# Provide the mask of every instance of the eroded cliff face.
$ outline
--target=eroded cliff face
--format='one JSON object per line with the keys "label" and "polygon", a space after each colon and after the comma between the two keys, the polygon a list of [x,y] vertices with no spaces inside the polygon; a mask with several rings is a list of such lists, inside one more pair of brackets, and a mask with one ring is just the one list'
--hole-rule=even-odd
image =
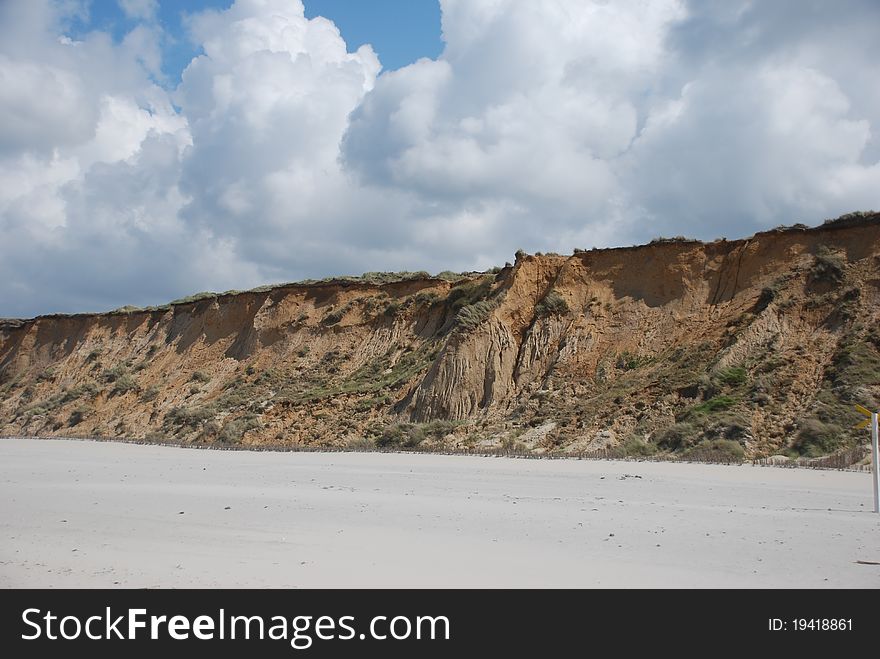
{"label": "eroded cliff face", "polygon": [[640,247],[584,251],[570,256],[520,255],[513,267],[459,279],[415,278],[387,283],[339,281],[215,296],[154,310],[40,318],[0,323],[0,433],[7,435],[85,435],[241,445],[395,446],[456,449],[469,447],[571,452],[613,447],[628,453],[721,451],[755,457],[783,452],[814,455],[860,446],[866,439],[853,429],[852,404],[876,405],[880,396],[880,216],[862,214],[817,227],[776,230],[738,241],[663,241]]}

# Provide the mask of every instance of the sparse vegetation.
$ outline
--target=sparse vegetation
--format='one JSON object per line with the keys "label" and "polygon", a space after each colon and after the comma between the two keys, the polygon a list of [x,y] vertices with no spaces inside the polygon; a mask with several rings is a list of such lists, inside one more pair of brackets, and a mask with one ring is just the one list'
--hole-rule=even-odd
{"label": "sparse vegetation", "polygon": [[814,282],[822,282],[834,284],[838,284],[843,280],[845,272],[845,265],[843,259],[838,255],[823,245],[816,252],[814,256],[814,262],[810,270],[810,279]]}
{"label": "sparse vegetation", "polygon": [[694,417],[727,410],[734,406],[737,400],[728,395],[718,395],[700,404],[694,406],[687,411],[685,416],[690,417]]}
{"label": "sparse vegetation", "polygon": [[127,373],[123,373],[117,377],[114,382],[111,391],[111,395],[121,395],[131,391],[137,391],[139,388],[137,383],[132,376]]}
{"label": "sparse vegetation", "polygon": [[339,323],[350,310],[352,305],[349,303],[342,306],[330,310],[321,322],[326,326],[331,326]]}
{"label": "sparse vegetation", "polygon": [[152,385],[141,393],[141,400],[144,402],[150,402],[156,400],[161,390],[157,385]]}
{"label": "sparse vegetation", "polygon": [[173,407],[166,415],[164,421],[165,427],[170,428],[195,429],[214,417],[217,411],[209,405],[204,407]]}
{"label": "sparse vegetation", "polygon": [[42,371],[36,378],[37,382],[49,382],[53,381],[56,376],[55,369],[50,367]]}
{"label": "sparse vegetation", "polygon": [[800,455],[808,457],[816,457],[830,453],[839,448],[842,434],[842,429],[837,425],[820,421],[816,419],[805,419],[801,423],[792,446],[795,451]]}
{"label": "sparse vegetation", "polygon": [[661,448],[673,451],[681,449],[690,446],[698,435],[699,431],[694,425],[684,422],[679,422],[657,433],[655,440],[655,444]]}
{"label": "sparse vegetation", "polygon": [[646,357],[637,355],[628,351],[625,351],[618,355],[615,364],[616,369],[627,371],[636,369],[648,363],[650,359]]}
{"label": "sparse vegetation", "polygon": [[741,444],[731,440],[722,439],[704,441],[686,450],[682,453],[681,458],[685,460],[701,462],[724,463],[739,464],[744,460],[744,450]]}
{"label": "sparse vegetation", "polygon": [[458,312],[455,319],[456,326],[466,330],[470,330],[474,329],[486,320],[494,307],[492,303],[486,300],[482,300],[473,304],[462,307]]}
{"label": "sparse vegetation", "polygon": [[260,427],[260,424],[256,416],[251,415],[243,418],[230,421],[225,424],[220,431],[217,437],[218,441],[225,444],[237,444],[241,442],[247,432]]}
{"label": "sparse vegetation", "polygon": [[428,439],[439,440],[457,427],[457,423],[446,421],[434,421],[426,424],[398,423],[387,426],[375,441],[376,445],[381,448],[416,448]]}
{"label": "sparse vegetation", "polygon": [[535,307],[535,313],[538,318],[554,315],[564,315],[570,312],[569,306],[564,297],[555,291],[551,290]]}
{"label": "sparse vegetation", "polygon": [[731,387],[737,387],[745,383],[747,379],[747,371],[742,366],[738,366],[734,367],[730,367],[720,370],[717,374],[719,381],[725,385]]}
{"label": "sparse vegetation", "polygon": [[72,411],[68,419],[68,426],[73,427],[79,425],[88,416],[95,411],[91,408],[86,406],[80,405]]}

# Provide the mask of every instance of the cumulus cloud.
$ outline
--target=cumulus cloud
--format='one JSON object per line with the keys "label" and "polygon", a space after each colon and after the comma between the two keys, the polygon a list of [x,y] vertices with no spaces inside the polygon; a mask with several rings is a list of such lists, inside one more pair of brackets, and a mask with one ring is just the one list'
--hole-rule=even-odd
{"label": "cumulus cloud", "polygon": [[814,221],[853,209],[879,206],[880,174],[880,48],[872,30],[880,18],[876,2],[691,3],[678,0],[603,2],[599,0],[441,0],[445,51],[435,60],[423,59],[399,70],[385,72],[369,45],[351,53],[335,25],[324,18],[306,19],[301,0],[238,0],[229,8],[189,16],[186,26],[202,53],[187,66],[175,90],[162,81],[162,53],[165,43],[155,0],[119,0],[121,9],[138,24],[119,41],[98,30],[70,39],[70,20],[85,20],[87,3],[11,0],[0,4],[0,296],[0,316],[156,303],[202,289],[222,290],[304,277],[382,269],[460,269],[504,263],[516,249],[555,250],[640,242],[661,234],[740,236],[779,222]]}
{"label": "cumulus cloud", "polygon": [[159,6],[158,0],[118,0],[119,6],[129,18],[151,21],[155,19],[158,12]]}

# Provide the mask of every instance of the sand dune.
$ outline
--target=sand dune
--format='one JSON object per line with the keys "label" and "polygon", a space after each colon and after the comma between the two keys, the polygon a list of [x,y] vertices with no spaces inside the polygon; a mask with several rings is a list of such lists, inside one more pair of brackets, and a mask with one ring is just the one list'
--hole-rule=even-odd
{"label": "sand dune", "polygon": [[856,561],[880,562],[880,516],[870,513],[871,487],[869,473],[658,463],[518,460],[427,455],[218,452],[96,442],[0,440],[0,587],[340,587],[344,586],[759,587],[880,587],[880,567]]}

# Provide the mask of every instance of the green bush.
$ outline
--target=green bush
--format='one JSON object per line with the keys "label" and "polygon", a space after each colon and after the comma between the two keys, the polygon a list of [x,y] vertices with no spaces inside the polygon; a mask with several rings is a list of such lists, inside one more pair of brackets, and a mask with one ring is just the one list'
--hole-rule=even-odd
{"label": "green bush", "polygon": [[792,446],[800,455],[808,457],[816,457],[831,453],[839,447],[841,442],[842,428],[835,424],[824,423],[816,419],[806,419],[801,423]]}
{"label": "green bush", "polygon": [[459,422],[444,420],[434,420],[422,426],[422,430],[427,437],[437,440],[441,439],[455,430],[459,426]]}
{"label": "green bush", "polygon": [[732,440],[719,439],[719,440],[704,441],[699,444],[688,449],[682,453],[681,458],[687,460],[703,462],[724,463],[728,464],[733,463],[741,463],[744,458],[744,449],[740,443]]}
{"label": "green bush", "polygon": [[211,380],[210,376],[201,371],[195,371],[191,376],[190,381],[192,382],[207,383]]}
{"label": "green bush", "polygon": [[679,450],[692,444],[700,431],[691,424],[684,422],[678,422],[669,427],[658,432],[655,438],[654,442],[658,447],[669,450]]}
{"label": "green bush", "polygon": [[736,403],[736,399],[730,396],[724,395],[719,395],[689,409],[685,416],[696,416],[713,413],[730,409]]}
{"label": "green bush", "polygon": [[535,306],[535,313],[537,317],[542,317],[554,315],[562,315],[566,314],[570,311],[569,306],[565,299],[557,291],[551,291]]}
{"label": "green bush", "polygon": [[648,443],[639,437],[635,436],[630,436],[618,447],[624,456],[641,457],[647,457],[653,455],[657,452],[657,447],[653,444]]}
{"label": "green bush", "polygon": [[229,444],[240,443],[247,432],[260,427],[260,424],[256,417],[246,417],[241,419],[237,419],[226,423],[220,431],[218,437],[218,441],[222,443]]}
{"label": "green bush", "polygon": [[430,291],[421,291],[415,295],[414,300],[417,305],[422,306],[426,306],[433,305],[437,301],[438,297],[437,293]]}
{"label": "green bush", "polygon": [[633,370],[647,363],[648,359],[637,355],[628,351],[625,351],[618,355],[615,364],[616,368],[620,370]]}
{"label": "green bush", "polygon": [[447,302],[450,304],[453,311],[457,311],[463,308],[484,300],[489,296],[494,278],[491,276],[483,276],[478,279],[459,284],[451,289],[447,297]]}
{"label": "green bush", "polygon": [[121,377],[128,374],[127,367],[123,364],[118,364],[110,369],[105,370],[102,376],[102,380],[106,383],[112,383]]}
{"label": "green bush", "polygon": [[193,428],[200,426],[215,415],[215,410],[211,407],[174,407],[165,416],[164,424],[168,426],[173,426]]}
{"label": "green bush", "polygon": [[491,302],[484,300],[462,307],[457,314],[455,320],[455,325],[464,329],[470,330],[475,328],[488,318],[494,306]]}
{"label": "green bush", "polygon": [[111,391],[111,395],[121,395],[131,391],[135,391],[139,389],[137,383],[131,375],[124,373],[117,378]]}
{"label": "green bush", "polygon": [[737,366],[738,367],[729,367],[718,372],[717,377],[722,383],[728,386],[735,387],[743,384],[747,378],[747,372],[745,368]]}
{"label": "green bush", "polygon": [[417,424],[405,423],[398,423],[387,426],[376,440],[376,445],[381,448],[391,448],[395,447],[410,448],[414,448],[420,445],[426,438],[426,434],[423,427]]}

